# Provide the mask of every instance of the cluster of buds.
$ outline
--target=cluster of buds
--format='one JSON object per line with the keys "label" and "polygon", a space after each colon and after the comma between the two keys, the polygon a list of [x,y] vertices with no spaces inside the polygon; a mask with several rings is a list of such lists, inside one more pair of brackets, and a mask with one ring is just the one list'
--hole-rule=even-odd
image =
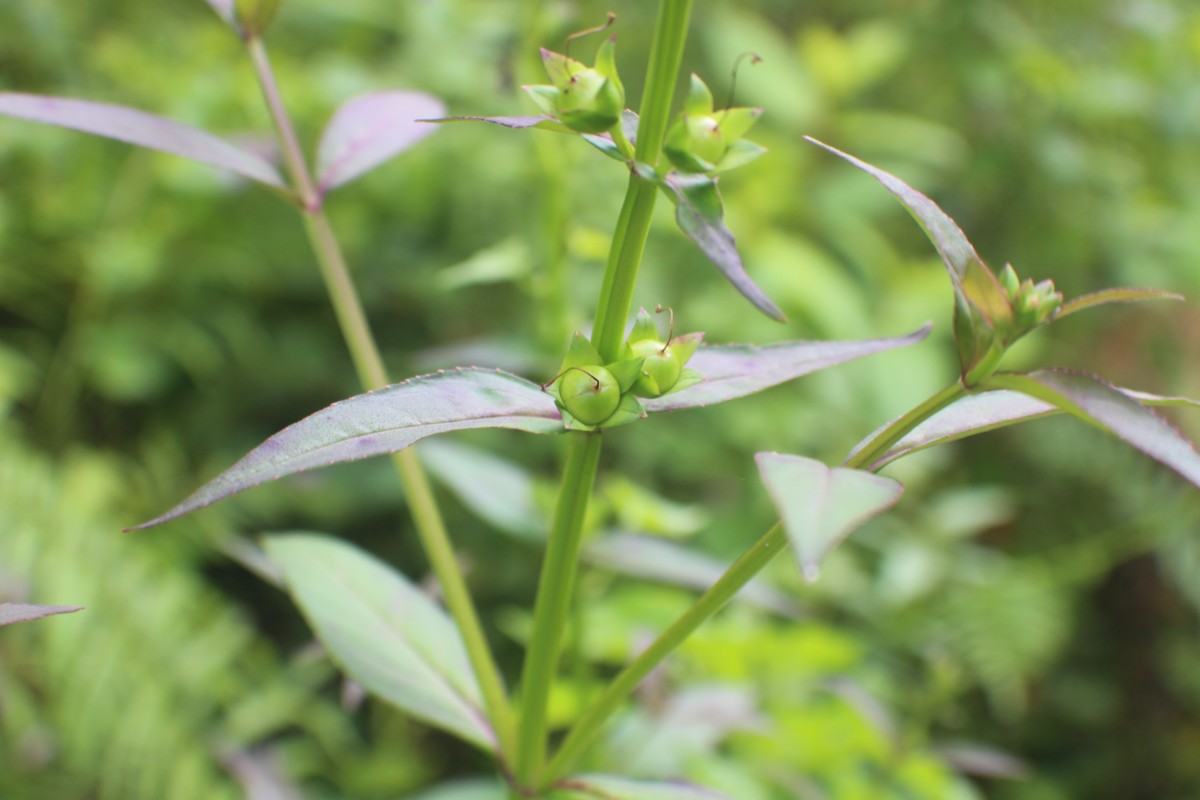
{"label": "cluster of buds", "polygon": [[700,344],[703,334],[697,333],[675,337],[671,332],[663,342],[652,317],[642,308],[618,359],[607,364],[587,337],[577,332],[557,375],[542,388],[552,395],[568,429],[586,431],[629,423],[646,415],[637,397],[655,397],[690,386],[700,380],[700,375],[684,367]]}
{"label": "cluster of buds", "polygon": [[1009,329],[1000,333],[1005,343],[1012,343],[1027,333],[1048,322],[1058,310],[1063,301],[1063,295],[1056,289],[1053,281],[1048,279],[1035,283],[1030,279],[1020,280],[1011,264],[1006,264],[999,277],[999,281],[1005,292],[1009,304],[1012,310],[1012,317]]}

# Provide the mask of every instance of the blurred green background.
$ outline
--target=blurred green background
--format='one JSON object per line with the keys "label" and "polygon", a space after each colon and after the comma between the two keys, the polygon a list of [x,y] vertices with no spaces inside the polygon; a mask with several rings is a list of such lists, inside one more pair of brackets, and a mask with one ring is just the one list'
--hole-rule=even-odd
{"label": "blurred green background", "polygon": [[[488,774],[486,758],[345,688],[285,596],[244,568],[249,539],[265,531],[320,530],[348,537],[419,580],[427,573],[392,472],[383,461],[340,467],[255,490],[165,529],[123,537],[119,529],[160,512],[277,429],[359,389],[294,212],[267,192],[183,161],[64,131],[0,119],[0,600],[87,605],[83,613],[0,630],[0,798],[8,800],[465,797],[420,794],[437,782]],[[754,278],[790,317],[783,327],[756,314],[676,231],[662,202],[635,302],[674,306],[678,331],[706,330],[708,342],[893,336],[934,320],[931,340],[718,408],[662,417],[608,434],[592,536],[644,532],[727,563],[774,521],[751,456],[760,449],[802,453],[836,463],[858,439],[954,378],[949,282],[932,249],[900,206],[870,179],[800,140],[809,133],[892,171],[937,200],[962,226],[991,265],[1054,281],[1069,296],[1121,284],[1200,295],[1200,11],[1187,0],[812,0],[698,0],[685,68],[702,73],[722,101],[736,56],[751,49],[765,60],[740,72],[735,102],[767,108],[753,135],[770,155],[722,180],[728,218]],[[1078,424],[1058,418],[930,451],[889,469],[909,487],[904,502],[837,552],[817,585],[804,586],[784,558],[765,575],[767,602],[734,604],[656,675],[587,766],[701,781],[741,800],[899,798],[1191,798],[1200,796],[1200,499],[1181,479]],[[393,378],[470,362],[549,379],[571,331],[589,323],[625,175],[581,143],[547,134],[455,124],[328,200]],[[618,62],[636,104],[654,11],[651,2],[288,0],[268,40],[286,99],[310,145],[341,100],[373,88],[418,88],[443,98],[453,114],[530,114],[517,85],[541,80],[535,52],[617,11]],[[240,44],[203,2],[12,0],[0,5],[0,89],[120,102],[254,142],[270,129]],[[515,679],[540,553],[488,498],[523,497],[535,518],[551,503],[559,451],[555,440],[492,432],[456,438],[471,450],[429,450],[452,531],[507,674]],[[1200,397],[1200,305],[1118,306],[1076,317],[1023,343],[1007,365],[1071,365],[1145,391]],[[687,604],[691,591],[627,575],[629,563],[588,569],[555,713],[564,724],[606,676]],[[1174,420],[1196,437],[1200,419]],[[479,447],[511,463],[481,462]]]}

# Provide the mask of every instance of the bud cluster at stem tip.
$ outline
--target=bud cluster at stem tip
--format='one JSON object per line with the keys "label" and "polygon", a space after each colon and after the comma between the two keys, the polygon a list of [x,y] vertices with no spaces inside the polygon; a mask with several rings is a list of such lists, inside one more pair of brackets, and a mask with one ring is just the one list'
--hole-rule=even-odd
{"label": "bud cluster at stem tip", "polygon": [[1006,264],[999,277],[999,281],[1004,290],[1012,311],[1011,327],[1005,331],[999,331],[1003,341],[1010,344],[1027,333],[1049,321],[1063,302],[1063,295],[1057,291],[1053,281],[1048,279],[1035,283],[1030,279],[1020,280],[1011,264]]}

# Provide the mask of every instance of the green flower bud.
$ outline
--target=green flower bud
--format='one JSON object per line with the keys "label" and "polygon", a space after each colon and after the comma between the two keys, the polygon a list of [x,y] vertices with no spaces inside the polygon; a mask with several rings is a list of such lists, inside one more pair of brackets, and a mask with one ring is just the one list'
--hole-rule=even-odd
{"label": "green flower bud", "polygon": [[682,172],[707,173],[725,170],[745,163],[762,154],[764,149],[742,138],[754,124],[762,113],[760,108],[735,107],[714,112],[711,91],[699,77],[692,74],[689,96],[684,109],[669,130],[663,147],[671,162]]}
{"label": "green flower bud", "polygon": [[1010,344],[1036,328],[1046,324],[1063,302],[1063,295],[1056,290],[1053,280],[1044,280],[1036,284],[1030,279],[1020,280],[1011,264],[1007,264],[998,277],[1011,309],[1011,319],[999,332],[1002,343]]}
{"label": "green flower bud", "polygon": [[558,391],[561,403],[576,419],[587,425],[599,425],[613,415],[620,402],[622,392],[617,380],[608,369],[599,365],[590,365],[583,367],[572,367],[561,377]]}
{"label": "green flower bud", "polygon": [[582,63],[565,55],[542,49],[540,54],[553,85],[537,85],[523,87],[542,110],[573,130],[583,133],[600,133],[611,129],[620,122],[625,100],[624,89],[616,70],[614,39],[608,39],[598,52],[595,67],[588,67]]}

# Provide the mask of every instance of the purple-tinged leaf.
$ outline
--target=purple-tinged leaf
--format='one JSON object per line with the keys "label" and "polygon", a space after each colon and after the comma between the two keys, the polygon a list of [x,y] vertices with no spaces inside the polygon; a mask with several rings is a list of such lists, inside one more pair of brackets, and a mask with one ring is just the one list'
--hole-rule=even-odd
{"label": "purple-tinged leaf", "polygon": [[[1016,391],[994,390],[974,394],[963,397],[917,426],[867,467],[874,471],[897,459],[931,447],[1022,422],[1062,413],[1061,409],[1050,403]],[[1180,397],[1164,397],[1122,388],[1117,388],[1122,394],[1148,406],[1200,407],[1200,402]],[[852,456],[888,426],[885,425],[863,440],[851,452]]]}
{"label": "purple-tinged leaf", "polygon": [[927,325],[912,333],[901,337],[843,342],[809,341],[787,342],[763,346],[745,345],[701,346],[686,365],[701,376],[700,381],[683,389],[654,398],[643,399],[642,404],[647,412],[671,411],[706,406],[749,395],[821,369],[866,356],[919,342],[927,336],[932,326]]}
{"label": "purple-tinged leaf", "polygon": [[725,795],[692,784],[680,782],[653,782],[637,781],[618,777],[598,775],[585,775],[562,780],[548,796],[549,800],[727,800]]}
{"label": "purple-tinged leaf", "polygon": [[1200,456],[1191,442],[1150,408],[1096,377],[1085,373],[1060,370],[1042,370],[1027,374],[1004,373],[993,375],[984,382],[983,387],[1018,391],[1049,403],[1117,437],[1174,470],[1194,484],[1200,487]]}
{"label": "purple-tinged leaf", "polygon": [[77,612],[83,608],[78,606],[39,605],[35,604],[7,603],[0,603],[0,626],[40,619],[53,615]]}
{"label": "purple-tinged leaf", "polygon": [[1003,288],[995,276],[982,260],[957,224],[928,197],[912,188],[895,176],[811,137],[804,137],[809,141],[842,158],[875,178],[905,206],[922,227],[937,250],[949,272],[955,291],[955,335],[959,350],[963,374],[967,373],[987,352],[992,343],[994,328],[1011,320],[1012,311]]}
{"label": "purple-tinged leaf", "polygon": [[670,172],[660,183],[670,194],[676,205],[676,220],[681,231],[691,239],[742,295],[767,316],[784,323],[787,318],[750,278],[746,272],[732,233],[724,223],[722,202],[717,187],[717,179],[709,176]]}
{"label": "purple-tinged leaf", "polygon": [[205,0],[219,17],[232,27],[236,31],[240,33],[241,29],[236,17],[235,0]]}
{"label": "purple-tinged leaf", "polygon": [[1162,290],[1147,288],[1112,288],[1083,295],[1063,303],[1057,310],[1051,319],[1056,320],[1085,309],[1107,304],[1166,299],[1175,300],[1185,300],[1183,296],[1177,293]]}
{"label": "purple-tinged leaf", "polygon": [[179,156],[201,163],[230,171],[273,187],[286,190],[286,184],[275,167],[263,159],[203,130],[131,108],[82,100],[12,93],[0,93],[0,114],[80,131]]}
{"label": "purple-tinged leaf", "polygon": [[498,370],[465,368],[418,377],[341,401],[290,426],[275,434],[180,504],[155,519],[129,529],[137,530],[161,524],[255,485],[306,470],[402,450],[422,438],[451,431],[484,428],[507,428],[536,433],[562,432],[564,424],[552,398],[536,384]]}
{"label": "purple-tinged leaf", "polygon": [[348,543],[330,537],[313,534],[291,534],[267,538],[265,548],[269,557],[282,571],[287,587],[320,641],[348,676],[369,692],[430,724],[445,729],[489,752],[495,749],[495,737],[482,709],[482,700],[459,632],[450,617],[404,577],[388,565]]}
{"label": "purple-tinged leaf", "polygon": [[457,116],[423,119],[419,121],[426,123],[483,122],[518,130],[533,128],[573,134],[576,133],[550,115],[540,115],[538,116],[498,116],[494,117],[478,116]]}
{"label": "purple-tinged leaf", "polygon": [[894,505],[903,493],[903,486],[895,480],[860,470],[841,467],[831,468],[818,461],[800,456],[764,452],[755,455],[759,470],[778,511],[787,536],[794,549],[803,577],[811,583],[819,577],[821,563],[831,550],[866,521]]}
{"label": "purple-tinged leaf", "polygon": [[338,109],[324,131],[318,150],[316,171],[319,191],[323,193],[349,182],[390,159],[436,130],[421,120],[442,115],[446,109],[440,100],[421,92],[396,90],[371,93],[350,99]]}
{"label": "purple-tinged leaf", "polygon": [[[620,533],[591,539],[584,544],[582,553],[585,561],[594,566],[621,574],[660,583],[670,584],[700,591],[707,590],[726,572],[728,565],[701,552],[658,537]],[[739,601],[787,617],[799,617],[800,609],[794,601],[757,578],[741,589],[737,597]]]}

